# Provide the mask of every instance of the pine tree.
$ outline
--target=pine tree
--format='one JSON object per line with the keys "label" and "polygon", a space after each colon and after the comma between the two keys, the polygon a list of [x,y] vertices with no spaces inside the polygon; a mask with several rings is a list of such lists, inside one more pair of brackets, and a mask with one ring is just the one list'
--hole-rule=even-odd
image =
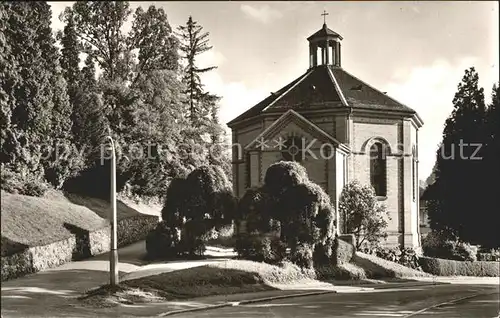
{"label": "pine tree", "polygon": [[208,32],[203,32],[203,28],[190,16],[185,26],[179,26],[181,42],[180,51],[185,54],[182,57],[185,63],[183,81],[186,86],[186,93],[188,97],[189,107],[189,117],[193,126],[198,128],[204,125],[207,117],[211,112],[212,104],[216,97],[204,91],[200,76],[202,74],[218,68],[216,66],[212,66],[204,68],[199,68],[196,64],[196,57],[199,55],[212,49],[212,46],[209,46]]}
{"label": "pine tree", "polygon": [[454,108],[451,115],[446,121],[443,136],[443,142],[437,153],[436,180],[436,192],[439,200],[429,212],[433,229],[440,230],[446,230],[457,235],[462,240],[473,242],[477,239],[479,225],[481,221],[477,220],[474,215],[476,209],[481,209],[481,182],[482,160],[476,159],[484,156],[484,150],[480,145],[484,144],[484,138],[485,116],[486,112],[483,89],[478,86],[478,75],[474,68],[467,69],[453,100]]}
{"label": "pine tree", "polygon": [[183,82],[186,88],[185,92],[188,101],[187,114],[192,126],[196,131],[198,137],[189,133],[187,135],[192,136],[191,140],[197,145],[201,145],[207,149],[208,155],[207,164],[220,165],[229,176],[231,176],[230,160],[224,150],[227,146],[223,139],[224,131],[218,120],[219,105],[220,97],[205,91],[204,87],[201,80],[201,75],[217,68],[216,66],[212,66],[201,68],[196,64],[196,57],[212,49],[209,43],[209,33],[203,31],[203,27],[201,26],[190,16],[185,26],[179,26],[179,34],[181,41],[180,49],[183,54],[184,66],[184,71]]}

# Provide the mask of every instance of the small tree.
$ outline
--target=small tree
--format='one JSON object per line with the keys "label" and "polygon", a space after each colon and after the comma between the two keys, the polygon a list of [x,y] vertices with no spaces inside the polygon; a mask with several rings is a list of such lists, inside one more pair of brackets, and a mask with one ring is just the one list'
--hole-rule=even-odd
{"label": "small tree", "polygon": [[385,207],[377,201],[375,190],[370,185],[362,185],[357,181],[353,181],[344,187],[339,202],[339,209],[340,215],[344,217],[346,229],[348,233],[353,233],[356,238],[356,247],[359,248],[364,244],[368,244],[375,246],[388,236],[384,231],[388,224],[386,219],[390,219]]}
{"label": "small tree", "polygon": [[[241,199],[238,206],[238,218],[247,221],[248,243],[241,239],[240,255],[257,255],[264,261],[271,259],[275,261],[276,257],[266,257],[269,249],[277,257],[284,258],[283,248],[290,248],[292,262],[303,267],[311,267],[314,259],[323,260],[330,258],[335,229],[334,224],[334,209],[326,192],[318,185],[313,183],[308,179],[306,169],[296,162],[281,161],[270,166],[266,171],[265,182],[262,187],[249,189]],[[263,237],[275,231],[279,231],[280,235],[276,242],[268,246],[259,245]],[[252,251],[246,253],[245,249]]]}
{"label": "small tree", "polygon": [[[187,177],[182,186],[184,190],[180,204],[177,208],[179,212],[179,219],[185,220],[184,227],[184,236],[181,240],[191,254],[197,251],[201,253],[204,249],[203,241],[207,233],[213,229],[223,225],[231,224],[234,217],[234,213],[236,201],[232,193],[232,188],[223,170],[217,166],[202,166],[192,171]],[[165,207],[170,209],[170,205]]]}

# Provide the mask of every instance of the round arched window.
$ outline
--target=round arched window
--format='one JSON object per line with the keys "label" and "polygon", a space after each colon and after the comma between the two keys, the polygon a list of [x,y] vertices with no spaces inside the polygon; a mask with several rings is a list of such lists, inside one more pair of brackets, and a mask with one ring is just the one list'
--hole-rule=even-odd
{"label": "round arched window", "polygon": [[304,158],[304,149],[303,151],[304,145],[303,146],[304,141],[303,138],[296,136],[291,136],[284,142],[284,146],[282,149],[282,154],[283,158],[287,161],[294,161],[301,162]]}

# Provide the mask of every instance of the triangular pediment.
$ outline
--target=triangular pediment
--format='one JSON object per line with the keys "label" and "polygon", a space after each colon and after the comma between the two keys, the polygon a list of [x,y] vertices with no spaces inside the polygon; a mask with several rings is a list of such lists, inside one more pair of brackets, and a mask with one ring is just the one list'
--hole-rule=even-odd
{"label": "triangular pediment", "polygon": [[332,136],[324,131],[316,125],[295,111],[290,109],[281,116],[244,148],[247,150],[261,147],[264,142],[270,142],[274,139],[290,129],[291,127],[293,131],[300,131],[300,133],[304,134],[317,139],[323,142],[327,142],[347,152],[349,151],[347,147]]}

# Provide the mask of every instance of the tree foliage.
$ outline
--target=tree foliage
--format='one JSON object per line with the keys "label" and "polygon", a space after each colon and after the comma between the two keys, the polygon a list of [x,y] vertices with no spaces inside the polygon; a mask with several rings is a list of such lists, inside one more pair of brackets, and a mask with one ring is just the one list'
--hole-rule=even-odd
{"label": "tree foliage", "polygon": [[432,229],[438,231],[447,231],[458,237],[462,241],[490,246],[498,246],[499,242],[497,232],[492,226],[492,217],[499,218],[494,207],[498,197],[498,190],[490,185],[500,176],[498,165],[498,142],[495,137],[498,127],[498,113],[497,109],[498,97],[495,91],[499,89],[494,87],[492,98],[492,103],[487,110],[485,103],[483,88],[479,87],[479,75],[472,66],[467,69],[459,85],[453,100],[454,109],[444,125],[442,145],[437,154],[436,161],[436,181],[432,189],[434,193],[434,199],[429,206],[429,215]]}
{"label": "tree foliage", "polygon": [[[281,255],[281,259],[286,256],[281,251],[282,247],[290,249],[290,259],[300,266],[310,267],[313,263],[313,254],[315,259],[328,259],[331,254],[332,245],[335,233],[335,227],[334,223],[335,211],[326,192],[318,185],[311,182],[308,178],[305,168],[296,162],[281,161],[270,166],[266,172],[264,186],[248,189],[238,204],[237,220],[245,222],[246,231],[249,235],[248,239],[252,240],[252,235],[275,236],[277,233],[280,244],[266,245],[257,245],[262,248],[266,247],[266,251],[261,250],[261,254],[254,252],[250,253],[259,259],[270,259],[261,255],[270,253],[267,249],[275,247],[280,250],[272,251],[274,255]],[[242,236],[239,240],[240,247],[249,246],[254,249],[256,244],[245,244]],[[249,252],[240,248],[239,253],[244,256]]]}
{"label": "tree foliage", "polygon": [[[127,189],[132,195],[163,197],[167,186],[171,180],[208,163],[221,166],[225,171],[230,172],[230,164],[226,156],[215,157],[206,154],[208,142],[201,137],[209,135],[211,144],[221,141],[222,129],[218,121],[218,97],[202,90],[201,80],[197,80],[199,91],[199,107],[204,115],[196,126],[190,122],[188,106],[190,97],[186,88],[185,75],[193,70],[199,74],[214,68],[198,69],[193,57],[209,49],[207,36],[196,23],[192,24],[195,37],[189,38],[196,43],[185,59],[190,59],[192,68],[186,69],[180,66],[181,39],[173,32],[164,9],[151,6],[144,8],[140,6],[133,13],[127,1],[90,2],[78,1],[65,9],[59,18],[65,25],[55,38],[52,34],[50,5],[45,2],[2,2],[0,6],[0,90],[2,141],[0,156],[2,168],[15,177],[10,179],[48,182],[57,188],[64,186],[66,190],[83,191],[86,195],[108,196],[109,163],[103,137],[112,136],[117,150],[117,176],[120,189]],[[81,69],[81,57],[86,61]],[[61,49],[55,45],[58,39]],[[132,27],[126,31],[128,22]]]}
{"label": "tree foliage", "polygon": [[232,223],[235,214],[236,200],[232,193],[232,187],[227,178],[223,170],[218,166],[202,166],[195,169],[185,178],[179,178],[173,179],[168,188],[166,201],[162,213],[162,217],[168,226],[184,229],[180,244],[184,246],[183,249],[191,255],[203,253],[204,249],[204,242],[210,231]]}
{"label": "tree foliage", "polygon": [[2,83],[2,120],[5,130],[2,136],[2,167],[26,177],[30,176],[40,180],[46,180],[56,187],[60,187],[65,179],[80,170],[81,161],[78,157],[68,158],[59,152],[63,149],[73,149],[72,137],[66,133],[71,129],[71,105],[68,100],[67,87],[59,62],[60,55],[52,35],[50,6],[45,2],[28,3],[24,2],[2,2],[2,39],[4,43],[2,72],[5,76]]}
{"label": "tree foliage", "polygon": [[347,184],[342,191],[339,201],[339,214],[345,221],[345,232],[354,234],[356,239],[356,247],[359,248],[368,243],[369,247],[376,246],[388,236],[385,230],[388,224],[387,221],[389,217],[384,205],[379,203],[373,187],[367,185],[363,185],[355,180]]}

